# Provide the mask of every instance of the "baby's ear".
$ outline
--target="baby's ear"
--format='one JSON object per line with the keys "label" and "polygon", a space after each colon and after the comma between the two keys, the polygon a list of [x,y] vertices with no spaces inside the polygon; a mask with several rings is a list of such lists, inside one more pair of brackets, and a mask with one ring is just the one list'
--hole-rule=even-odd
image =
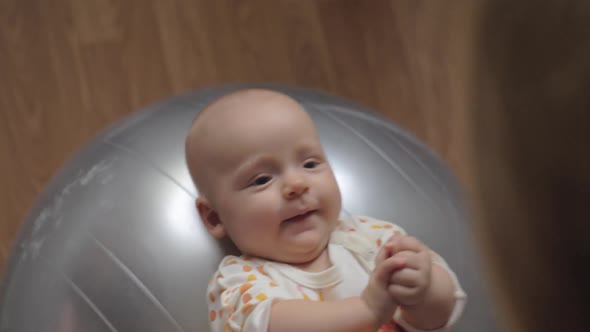
{"label": "baby's ear", "polygon": [[225,237],[226,233],[223,224],[222,224],[218,214],[213,208],[210,203],[208,199],[204,197],[198,197],[196,201],[196,207],[200,217],[207,229],[210,234],[219,239]]}

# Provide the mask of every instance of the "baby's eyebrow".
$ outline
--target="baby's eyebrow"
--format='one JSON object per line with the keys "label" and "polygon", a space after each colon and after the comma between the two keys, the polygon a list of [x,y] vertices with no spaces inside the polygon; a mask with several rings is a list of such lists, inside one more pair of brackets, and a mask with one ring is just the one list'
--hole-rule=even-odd
{"label": "baby's eyebrow", "polygon": [[238,165],[237,170],[237,174],[240,175],[251,170],[261,166],[265,164],[269,164],[273,162],[273,158],[271,156],[267,155],[256,155],[258,156],[251,157],[246,159],[245,161]]}
{"label": "baby's eyebrow", "polygon": [[313,142],[314,143],[310,142],[311,143],[306,143],[302,144],[296,149],[296,153],[298,157],[302,157],[308,154],[313,153],[320,153],[322,152],[322,148],[320,144]]}

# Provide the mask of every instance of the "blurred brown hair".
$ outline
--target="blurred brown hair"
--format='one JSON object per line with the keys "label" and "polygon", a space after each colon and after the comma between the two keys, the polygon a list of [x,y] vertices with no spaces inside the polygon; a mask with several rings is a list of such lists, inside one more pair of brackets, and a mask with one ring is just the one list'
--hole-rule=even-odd
{"label": "blurred brown hair", "polygon": [[485,234],[484,250],[490,260],[501,294],[497,295],[511,331],[590,331],[590,1],[518,1],[496,0],[484,3],[479,9],[474,32],[475,53],[473,58],[472,97],[470,106],[473,172],[480,232]]}

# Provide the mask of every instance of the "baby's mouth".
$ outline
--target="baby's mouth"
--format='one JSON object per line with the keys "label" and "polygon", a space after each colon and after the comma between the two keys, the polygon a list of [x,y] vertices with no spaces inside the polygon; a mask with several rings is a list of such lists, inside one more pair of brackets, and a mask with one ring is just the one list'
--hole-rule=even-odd
{"label": "baby's mouth", "polygon": [[292,217],[285,220],[283,221],[293,223],[303,221],[317,212],[317,210],[311,210],[306,212]]}

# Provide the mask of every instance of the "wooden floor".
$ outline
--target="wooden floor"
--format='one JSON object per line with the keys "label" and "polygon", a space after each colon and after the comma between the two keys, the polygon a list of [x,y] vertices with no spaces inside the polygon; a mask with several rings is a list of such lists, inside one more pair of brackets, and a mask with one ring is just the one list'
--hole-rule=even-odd
{"label": "wooden floor", "polygon": [[464,122],[463,109],[468,58],[464,45],[469,18],[463,6],[447,1],[358,1],[336,0],[309,1],[289,0],[248,1],[226,0],[206,1],[26,0],[0,0],[0,188],[0,272],[16,236],[19,225],[35,198],[60,165],[98,132],[133,111],[160,99],[201,87],[234,82],[277,82],[315,88],[357,100],[386,115],[424,140],[449,162],[461,178],[465,178]]}

